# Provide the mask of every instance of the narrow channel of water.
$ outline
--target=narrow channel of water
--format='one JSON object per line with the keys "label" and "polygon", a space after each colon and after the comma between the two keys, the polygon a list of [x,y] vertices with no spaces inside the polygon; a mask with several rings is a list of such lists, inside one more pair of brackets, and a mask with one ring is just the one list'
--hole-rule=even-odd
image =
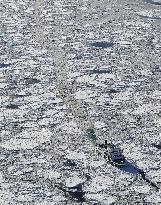
{"label": "narrow channel of water", "polygon": [[161,0],[144,0],[144,2],[157,5],[161,5]]}

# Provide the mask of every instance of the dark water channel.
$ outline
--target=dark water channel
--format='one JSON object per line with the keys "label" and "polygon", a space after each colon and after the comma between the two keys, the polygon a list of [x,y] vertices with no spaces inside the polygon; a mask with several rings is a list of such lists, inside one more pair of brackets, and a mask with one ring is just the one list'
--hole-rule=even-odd
{"label": "dark water channel", "polygon": [[161,18],[160,17],[152,16],[138,15],[140,17],[146,19],[157,20],[161,20]]}
{"label": "dark water channel", "polygon": [[71,187],[69,188],[59,184],[60,185],[56,185],[56,187],[57,187],[62,191],[64,192],[66,197],[70,197],[75,200],[75,201],[80,202],[82,203],[86,201],[84,197],[85,193],[82,189],[82,184],[79,184],[73,187]]}
{"label": "dark water channel", "polygon": [[6,107],[6,108],[11,109],[18,109],[20,107],[18,105],[14,104],[8,104]]}
{"label": "dark water channel", "polygon": [[148,179],[146,176],[145,172],[141,169],[131,163],[127,161],[126,162],[126,163],[124,167],[120,168],[122,171],[137,175],[140,175],[145,182],[146,182],[158,191],[159,189],[159,187],[157,186],[158,185]]}
{"label": "dark water channel", "polygon": [[152,144],[152,146],[158,149],[161,149],[161,143],[157,144]]}
{"label": "dark water channel", "polygon": [[0,63],[0,68],[5,68],[11,66],[11,64],[10,63],[6,64],[4,63]]}
{"label": "dark water channel", "polygon": [[153,182],[148,179],[145,174],[143,170],[138,169],[138,173],[141,175],[145,182],[146,181],[148,183],[154,188],[158,191],[159,189],[159,187]]}
{"label": "dark water channel", "polygon": [[88,70],[88,71],[90,75],[93,74],[107,74],[108,72],[108,74],[112,72],[109,70],[101,70],[95,69],[93,70]]}
{"label": "dark water channel", "polygon": [[105,49],[103,48],[106,48],[113,47],[113,43],[104,41],[98,41],[94,42],[88,44],[92,47]]}
{"label": "dark water channel", "polygon": [[144,2],[157,5],[161,5],[161,0],[144,0]]}

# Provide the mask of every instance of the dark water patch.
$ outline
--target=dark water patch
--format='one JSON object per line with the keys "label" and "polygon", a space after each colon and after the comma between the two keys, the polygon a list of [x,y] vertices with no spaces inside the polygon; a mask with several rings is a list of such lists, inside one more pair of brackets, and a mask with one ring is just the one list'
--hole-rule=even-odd
{"label": "dark water patch", "polygon": [[10,104],[6,106],[6,108],[11,109],[18,109],[20,107],[18,105],[14,104]]}
{"label": "dark water patch", "polygon": [[110,106],[110,103],[109,102],[105,102],[104,105],[106,106]]}
{"label": "dark water patch", "polygon": [[11,64],[10,63],[6,64],[4,63],[0,63],[0,68],[5,68],[11,66]]}
{"label": "dark water patch", "polygon": [[95,88],[97,86],[94,84],[87,84],[86,87],[91,88]]}
{"label": "dark water patch", "polygon": [[158,0],[144,0],[144,2],[156,5],[161,5],[161,1],[160,0],[156,1]]}
{"label": "dark water patch", "polygon": [[110,88],[109,93],[118,93],[121,92],[115,89],[111,89]]}
{"label": "dark water patch", "polygon": [[66,160],[64,164],[65,166],[69,166],[73,167],[77,166],[76,162],[73,160],[69,159],[67,160]]}
{"label": "dark water patch", "polygon": [[36,78],[24,78],[25,83],[30,84],[36,84],[42,82]]}
{"label": "dark water patch", "polygon": [[67,197],[71,197],[78,202],[82,203],[86,201],[84,197],[85,193],[82,189],[82,184],[79,184],[75,186],[71,187],[70,188],[65,186],[61,184],[56,184],[55,186],[65,193],[66,198]]}
{"label": "dark water patch", "polygon": [[[83,192],[80,188],[80,191],[77,187],[76,190],[75,187],[74,187],[72,191],[67,191],[69,192],[68,193],[79,202],[85,202],[86,201],[84,197],[85,193],[86,192]],[[75,188],[75,191],[73,191],[74,190]]]}
{"label": "dark water patch", "polygon": [[161,20],[161,18],[159,17],[154,16],[150,16],[140,15],[138,14],[139,17],[146,19],[157,20]]}
{"label": "dark water patch", "polygon": [[5,151],[8,157],[9,156],[14,156],[18,155],[21,151],[20,149],[16,148],[13,150],[6,150],[5,148]]}
{"label": "dark water patch", "polygon": [[152,146],[158,149],[161,149],[161,143],[157,144],[154,144],[153,142]]}
{"label": "dark water patch", "polygon": [[96,41],[98,42],[89,43],[89,44],[91,47],[100,48],[105,49],[103,48],[108,48],[113,47],[113,43],[104,41]]}
{"label": "dark water patch", "polygon": [[93,129],[87,129],[87,134],[88,138],[94,142],[97,140],[96,134],[95,133]]}
{"label": "dark water patch", "polygon": [[88,181],[92,179],[92,178],[88,172],[86,175],[85,173],[86,181]]}
{"label": "dark water patch", "polygon": [[75,58],[78,60],[82,59],[82,55],[77,55]]}
{"label": "dark water patch", "polygon": [[14,96],[18,98],[20,98],[27,97],[33,95],[30,93],[26,94],[15,94]]}
{"label": "dark water patch", "polygon": [[121,167],[120,170],[122,170],[122,171],[137,175],[138,173],[137,167],[135,166],[131,163],[126,160],[125,161],[125,166]]}
{"label": "dark water patch", "polygon": [[19,125],[18,123],[12,123],[12,122],[8,124],[8,127],[10,127],[14,129],[16,129],[20,126]]}
{"label": "dark water patch", "polygon": [[107,74],[108,72],[108,74],[112,72],[109,70],[101,70],[95,69],[94,70],[90,70],[86,71],[90,73],[88,74]]}

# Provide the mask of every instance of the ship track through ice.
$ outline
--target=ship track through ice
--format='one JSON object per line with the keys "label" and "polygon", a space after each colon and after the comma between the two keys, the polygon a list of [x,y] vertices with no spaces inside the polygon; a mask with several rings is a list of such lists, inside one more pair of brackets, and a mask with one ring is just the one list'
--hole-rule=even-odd
{"label": "ship track through ice", "polygon": [[[66,60],[65,52],[60,46],[46,38],[45,37],[44,33],[45,33],[44,27],[41,22],[40,15],[41,17],[41,9],[43,6],[44,1],[40,0],[40,1],[36,0],[35,3],[35,21],[37,26],[36,27],[35,38],[37,42],[38,42],[44,47],[51,50],[50,51],[51,55],[54,60],[55,67],[54,68],[56,73],[56,77],[58,82],[57,85],[59,93],[67,107],[71,110],[78,127],[83,133],[87,134],[88,130],[94,130],[95,135],[98,136],[100,132],[102,136],[101,130],[99,130],[99,133],[94,129],[94,124],[90,119],[87,109],[84,109],[80,103],[74,98],[73,94],[76,89],[72,83],[66,80],[68,79],[66,70],[65,69],[65,58]],[[104,113],[99,107],[100,113],[101,111],[102,121],[106,123],[106,118]],[[97,109],[97,105],[93,104],[92,103],[93,108]],[[93,140],[92,143],[93,141],[95,145],[95,143]],[[57,29],[56,27],[55,30]]]}
{"label": "ship track through ice", "polygon": [[[99,154],[99,152],[96,141],[97,141],[97,136],[102,135],[101,129],[97,130],[95,130],[94,125],[88,114],[88,113],[87,109],[82,108],[81,104],[74,98],[73,94],[76,90],[76,89],[72,83],[68,81],[68,77],[67,73],[65,69],[65,61],[66,59],[65,52],[61,47],[45,38],[44,34],[43,36],[44,30],[43,31],[44,26],[41,23],[41,19],[39,19],[40,13],[41,15],[41,9],[43,4],[43,0],[40,1],[36,1],[35,7],[36,13],[35,11],[36,18],[35,18],[37,26],[37,30],[36,34],[38,34],[36,37],[37,41],[43,46],[49,49],[50,49],[51,55],[54,60],[55,69],[56,73],[56,77],[58,82],[57,85],[59,93],[64,102],[72,113],[79,129],[86,135],[88,136],[88,140],[90,140],[95,147],[96,153]],[[112,156],[111,158],[109,157],[113,155],[108,154],[110,155],[106,155],[105,159],[113,165],[118,167],[118,163],[112,163]],[[101,112],[102,121],[106,123],[106,118],[104,112],[99,108]],[[92,105],[97,111],[97,106],[93,103]],[[123,164],[122,162],[121,167]]]}
{"label": "ship track through ice", "polygon": [[[74,98],[73,94],[72,94],[75,90],[74,86],[69,82],[65,79],[67,79],[67,74],[65,68],[65,52],[62,48],[45,37],[44,32],[45,34],[44,26],[42,25],[40,16],[42,12],[41,8],[42,9],[44,2],[43,0],[36,0],[35,3],[35,15],[36,31],[34,35],[37,42],[44,47],[45,47],[50,50],[52,58],[54,59],[55,65],[56,76],[58,81],[57,85],[59,92],[60,95],[69,109],[70,110],[71,110],[77,124],[78,128],[80,128],[82,132],[86,134],[91,132],[92,130],[92,135],[98,136],[97,135],[96,131],[94,128],[94,123],[91,121],[89,116],[87,110],[83,110],[81,106],[78,101]],[[132,183],[136,181],[139,176],[140,175],[144,180],[146,182],[158,190],[159,190],[158,186],[146,178],[144,172],[138,168],[134,167],[135,170],[136,168],[137,174]],[[102,121],[106,123],[106,118],[102,108],[101,110],[102,120]],[[93,107],[97,109],[97,105],[93,104],[92,105]],[[94,144],[95,148],[96,148],[96,138],[93,144]],[[100,129],[98,134],[102,134]],[[126,187],[125,185],[125,189],[129,187],[128,186]],[[82,119],[86,119],[85,121]],[[99,109],[100,111],[100,106]]]}

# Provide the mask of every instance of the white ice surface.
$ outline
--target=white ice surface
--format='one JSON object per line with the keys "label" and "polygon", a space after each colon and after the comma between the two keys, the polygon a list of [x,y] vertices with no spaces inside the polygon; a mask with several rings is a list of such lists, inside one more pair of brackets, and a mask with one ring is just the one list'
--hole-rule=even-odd
{"label": "white ice surface", "polygon": [[114,203],[115,201],[116,203],[116,198],[111,196],[107,196],[102,194],[86,194],[86,198],[89,199],[90,199],[101,202],[102,205],[110,205]]}
{"label": "white ice surface", "polygon": [[2,143],[1,142],[1,147],[3,147],[7,149],[31,149],[37,146],[50,140],[52,134],[49,130],[45,129],[40,130],[42,131],[30,131],[32,132],[25,131],[21,133],[15,137]]}
{"label": "white ice surface", "polygon": [[82,151],[82,153],[74,151],[69,151],[68,149],[68,154],[66,156],[67,159],[73,159],[82,160],[86,159],[86,157],[84,153]]}
{"label": "white ice surface", "polygon": [[75,176],[67,178],[65,183],[67,187],[73,187],[79,184],[84,182],[85,181],[81,178],[77,176]]}
{"label": "white ice surface", "polygon": [[103,190],[111,187],[111,185],[112,187],[114,183],[114,179],[112,177],[106,176],[95,176],[97,177],[93,178],[91,184],[90,184],[88,188],[87,186],[87,191],[94,192],[102,191]]}

